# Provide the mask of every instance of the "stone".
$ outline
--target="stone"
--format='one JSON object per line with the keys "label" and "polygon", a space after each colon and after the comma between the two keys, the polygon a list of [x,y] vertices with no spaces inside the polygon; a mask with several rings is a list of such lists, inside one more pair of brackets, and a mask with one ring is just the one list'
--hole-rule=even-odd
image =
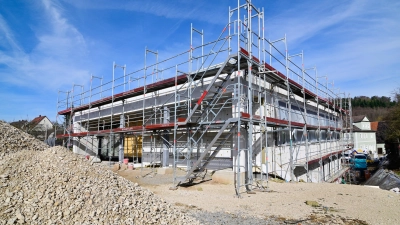
{"label": "stone", "polygon": [[17,210],[16,215],[17,219],[24,222],[25,221],[25,217],[18,211]]}
{"label": "stone", "polygon": [[6,194],[7,197],[12,197],[14,195],[11,191],[10,193],[7,189]]}
{"label": "stone", "polygon": [[12,212],[12,208],[10,208],[8,209],[3,212],[4,214]]}
{"label": "stone", "polygon": [[17,218],[15,217],[10,218],[7,222],[7,224],[14,224],[16,222]]}
{"label": "stone", "polygon": [[64,215],[68,215],[66,216],[70,215],[71,211],[70,213],[70,210],[65,210],[64,213]]}

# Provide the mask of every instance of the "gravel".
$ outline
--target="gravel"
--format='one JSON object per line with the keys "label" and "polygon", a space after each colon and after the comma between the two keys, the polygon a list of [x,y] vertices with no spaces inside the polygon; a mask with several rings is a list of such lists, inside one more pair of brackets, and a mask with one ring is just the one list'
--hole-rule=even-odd
{"label": "gravel", "polygon": [[37,151],[41,151],[46,149],[50,146],[36,139],[32,136],[12,126],[5,122],[0,120],[0,158],[8,154],[17,152],[21,150]]}
{"label": "gravel", "polygon": [[133,183],[96,164],[91,164],[84,158],[76,155],[62,147],[49,148],[41,142],[1,121],[0,126],[0,141],[2,157],[0,161],[0,224],[13,224],[17,223],[38,224],[165,224],[199,224],[198,220],[187,215],[175,206],[156,196],[152,192]]}
{"label": "gravel", "polygon": [[[171,176],[151,173],[151,176],[140,176],[138,170],[124,170],[114,171],[101,164],[96,164],[62,147],[49,147],[42,142],[0,120],[0,224],[162,224],[322,224],[400,224],[399,195],[395,193],[372,188],[351,185],[295,183],[270,183],[270,192],[250,195],[243,194],[242,199],[234,198],[233,186],[207,182],[187,188],[180,187],[177,191],[169,191]],[[314,207],[305,203],[315,201],[318,206]]]}

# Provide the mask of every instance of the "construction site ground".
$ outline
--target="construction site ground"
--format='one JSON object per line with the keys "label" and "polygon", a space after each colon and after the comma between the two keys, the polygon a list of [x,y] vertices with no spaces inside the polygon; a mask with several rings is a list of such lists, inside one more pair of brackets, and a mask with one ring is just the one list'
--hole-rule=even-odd
{"label": "construction site ground", "polygon": [[[269,223],[296,224],[400,224],[400,195],[393,192],[365,186],[327,183],[317,183],[287,182],[276,179],[269,180],[267,192],[255,192],[255,194],[242,193],[240,198],[236,197],[233,184],[223,184],[213,181],[211,176],[206,176],[205,180],[195,181],[195,185],[179,186],[177,190],[171,190],[173,174],[157,174],[156,169],[148,168],[129,170],[118,170],[108,165],[102,164],[119,175],[150,190],[160,197],[190,213],[196,211],[235,218],[252,219]],[[177,170],[178,175],[183,175],[185,171]]]}

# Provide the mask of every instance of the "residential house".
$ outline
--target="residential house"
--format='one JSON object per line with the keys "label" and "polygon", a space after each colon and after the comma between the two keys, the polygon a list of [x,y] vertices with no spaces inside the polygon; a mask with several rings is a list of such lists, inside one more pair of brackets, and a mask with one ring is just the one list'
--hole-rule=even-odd
{"label": "residential house", "polygon": [[33,119],[30,123],[30,130],[33,131],[45,131],[53,128],[53,124],[52,123],[47,117],[48,116],[43,116],[39,115],[39,116]]}
{"label": "residential house", "polygon": [[354,149],[357,150],[365,150],[369,152],[370,154],[375,155],[377,154],[376,135],[376,131],[372,130],[371,127],[371,123],[367,117],[363,115],[361,116],[354,116],[353,119],[353,129],[354,145]]}
{"label": "residential house", "polygon": [[41,140],[46,140],[49,134],[48,130],[53,129],[53,125],[51,121],[45,116],[39,115],[39,116],[33,119],[29,124],[29,133]]}

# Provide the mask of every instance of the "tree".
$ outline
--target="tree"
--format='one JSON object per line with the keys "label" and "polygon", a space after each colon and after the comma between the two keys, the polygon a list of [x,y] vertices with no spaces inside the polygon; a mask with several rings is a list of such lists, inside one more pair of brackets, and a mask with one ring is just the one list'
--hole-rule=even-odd
{"label": "tree", "polygon": [[394,99],[395,102],[397,102],[397,105],[400,101],[400,87],[398,88],[392,92]]}
{"label": "tree", "polygon": [[393,92],[396,102],[396,103],[390,110],[385,119],[388,125],[387,134],[385,142],[385,148],[388,153],[389,164],[388,168],[391,169],[398,169],[400,166],[400,159],[399,155],[400,147],[400,101],[399,103],[400,97],[400,87]]}
{"label": "tree", "polygon": [[386,118],[386,120],[389,124],[388,135],[388,141],[397,142],[399,142],[400,138],[400,103],[396,103],[398,104],[390,110]]}

